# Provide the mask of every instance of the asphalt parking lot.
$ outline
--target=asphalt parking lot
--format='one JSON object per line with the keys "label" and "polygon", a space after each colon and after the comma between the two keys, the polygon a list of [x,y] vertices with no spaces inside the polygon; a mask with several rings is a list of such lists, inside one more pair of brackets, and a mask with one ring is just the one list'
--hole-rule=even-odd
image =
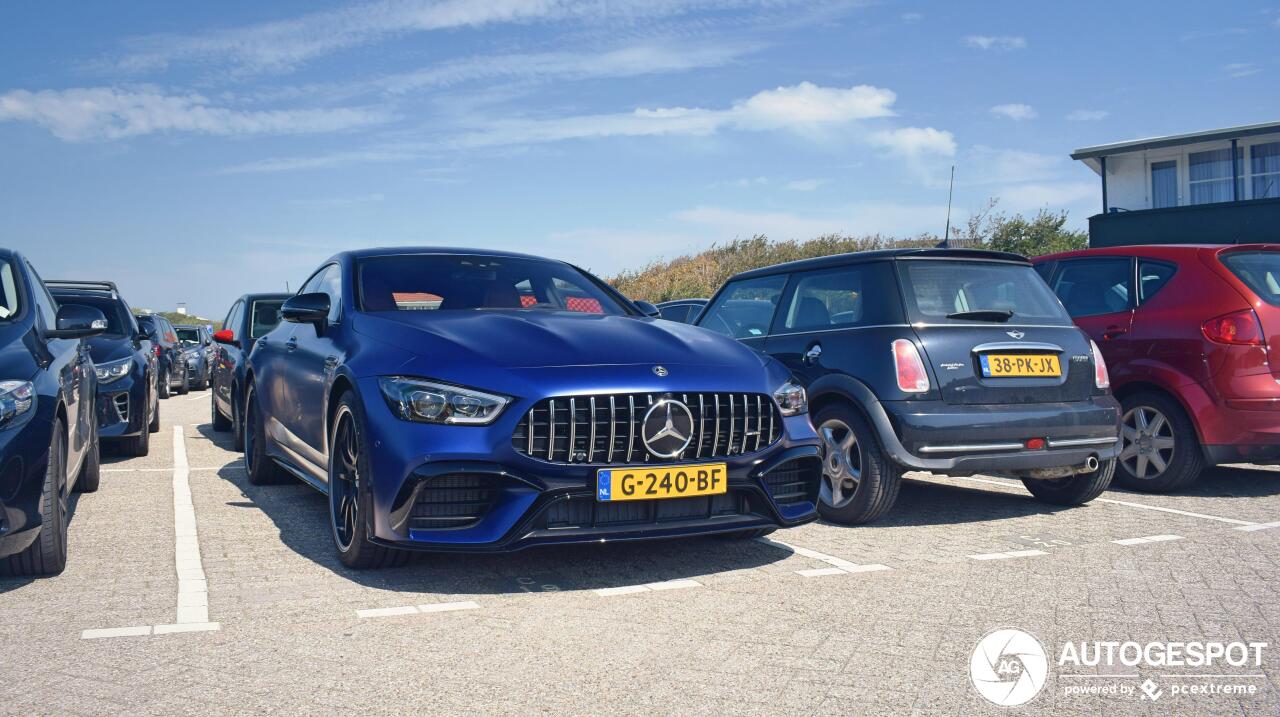
{"label": "asphalt parking lot", "polygon": [[[1215,469],[1183,496],[1149,496],[1113,490],[1084,508],[1058,509],[1031,500],[1020,484],[993,478],[951,479],[912,476],[891,515],[874,526],[853,528],[817,523],[747,543],[708,539],[636,545],[538,549],[507,556],[426,556],[398,569],[359,573],[344,569],[333,554],[323,496],[302,485],[250,486],[229,435],[211,432],[207,391],[162,402],[162,427],[147,458],[106,457],[101,489],[75,502],[67,571],[51,580],[0,578],[0,712],[10,714],[340,713],[523,714],[1002,714],[970,685],[969,659],[979,638],[997,627],[1016,627],[1036,635],[1052,656],[1069,640],[1240,640],[1280,646],[1280,499],[1280,471],[1246,466]],[[1120,675],[1052,669],[1036,699],[1013,711],[1029,714],[1275,714],[1280,712],[1280,659],[1269,654],[1259,668],[1136,670]],[[1075,685],[1139,685],[1148,680],[1160,694],[1095,695],[1070,692]],[[1253,685],[1252,695],[1176,695],[1176,684]]]}

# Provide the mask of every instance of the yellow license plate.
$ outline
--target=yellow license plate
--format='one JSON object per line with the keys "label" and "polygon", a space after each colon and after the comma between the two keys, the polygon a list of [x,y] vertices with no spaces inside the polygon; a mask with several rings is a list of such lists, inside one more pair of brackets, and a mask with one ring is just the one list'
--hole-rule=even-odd
{"label": "yellow license plate", "polygon": [[1023,354],[985,354],[980,356],[983,377],[1061,377],[1061,368],[1058,356],[1050,354],[1037,354],[1033,355]]}
{"label": "yellow license plate", "polygon": [[597,501],[619,501],[676,498],[727,493],[727,466],[723,463],[697,465],[647,466],[630,468],[602,469],[598,471]]}

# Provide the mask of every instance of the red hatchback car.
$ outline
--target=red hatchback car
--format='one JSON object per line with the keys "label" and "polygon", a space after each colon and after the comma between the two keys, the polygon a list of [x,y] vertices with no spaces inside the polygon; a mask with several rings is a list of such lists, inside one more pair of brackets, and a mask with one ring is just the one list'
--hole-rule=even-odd
{"label": "red hatchback car", "polygon": [[1099,248],[1035,258],[1036,268],[1054,290],[1078,326],[1090,334],[1101,349],[1109,369],[1113,392],[1122,404],[1122,448],[1116,478],[1125,487],[1152,492],[1171,491],[1191,484],[1206,465],[1241,462],[1268,464],[1280,463],[1280,362],[1280,318],[1280,244],[1245,245],[1158,245]]}

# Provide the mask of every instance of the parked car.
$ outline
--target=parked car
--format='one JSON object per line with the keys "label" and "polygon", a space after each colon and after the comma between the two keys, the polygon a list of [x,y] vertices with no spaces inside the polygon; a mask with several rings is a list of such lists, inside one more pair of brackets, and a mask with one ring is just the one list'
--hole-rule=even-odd
{"label": "parked car", "polygon": [[94,406],[96,379],[89,348],[82,340],[102,332],[107,324],[101,311],[80,305],[58,306],[31,265],[20,254],[0,248],[0,467],[0,570],[9,574],[57,574],[63,570],[67,556],[68,506],[72,490],[92,492],[100,485],[99,451]]}
{"label": "parked car", "polygon": [[205,390],[209,387],[212,362],[213,342],[211,333],[206,326],[174,325],[174,331],[182,350],[189,389],[199,391]]}
{"label": "parked car", "polygon": [[1102,350],[1112,374],[1113,389],[1122,406],[1122,443],[1118,479],[1125,487],[1152,492],[1172,491],[1192,484],[1205,466],[1226,463],[1276,464],[1280,456],[1280,246],[1274,244],[1226,245],[1131,246],[1089,250],[1041,257],[1036,265],[1079,326],[1091,335]]}
{"label": "parked car", "polygon": [[808,421],[804,391],[781,364],[703,330],[650,318],[602,281],[568,264],[524,255],[483,251],[411,248],[342,252],[320,267],[282,307],[284,322],[259,340],[249,358],[245,409],[245,452],[250,481],[261,485],[287,472],[329,494],[331,531],[342,563],[359,568],[394,563],[408,549],[508,551],[534,545],[721,534],[746,537],[814,520],[821,464],[820,445]]}
{"label": "parked car", "polygon": [[212,426],[215,431],[232,430],[235,450],[243,450],[244,438],[241,400],[245,394],[246,359],[255,342],[276,327],[280,321],[280,307],[293,294],[281,293],[244,294],[234,302],[223,322],[222,329],[214,333],[215,347],[211,381],[212,399]]}
{"label": "parked car", "polygon": [[659,303],[655,306],[660,311],[660,317],[666,320],[675,321],[682,323],[694,323],[700,313],[707,303],[707,299],[699,298],[666,301]]}
{"label": "parked car", "polygon": [[189,391],[189,378],[185,367],[186,358],[174,328],[168,320],[156,314],[144,314],[136,317],[137,322],[147,338],[152,344],[158,360],[159,392],[160,398],[169,398],[172,393],[185,396]]}
{"label": "parked car", "polygon": [[820,510],[830,521],[861,524],[884,515],[896,500],[903,471],[912,470],[957,475],[996,473],[1020,478],[1036,498],[1053,504],[1080,505],[1101,494],[1112,478],[1118,447],[1119,406],[1109,393],[1107,369],[1096,346],[1078,329],[1024,257],[998,252],[944,249],[894,249],[809,259],[745,272],[730,278],[699,317],[697,325],[732,337],[785,363],[808,390],[813,422],[826,445]]}
{"label": "parked car", "polygon": [[148,456],[150,434],[159,431],[160,421],[158,382],[158,363],[152,344],[143,334],[130,309],[112,281],[92,281],[47,280],[46,284],[58,304],[90,307],[102,312],[107,322],[105,331],[86,340],[95,368],[98,389],[96,396],[97,428],[99,437],[118,444],[125,454],[136,456]]}

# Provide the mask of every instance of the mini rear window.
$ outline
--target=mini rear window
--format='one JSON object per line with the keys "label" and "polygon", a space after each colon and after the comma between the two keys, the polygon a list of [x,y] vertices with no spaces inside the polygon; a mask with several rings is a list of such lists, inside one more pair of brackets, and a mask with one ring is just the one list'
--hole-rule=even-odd
{"label": "mini rear window", "polygon": [[1220,256],[1222,263],[1251,290],[1269,304],[1280,306],[1280,252],[1262,251],[1229,252]]}
{"label": "mini rear window", "polygon": [[970,324],[984,320],[1004,322],[1003,318],[993,319],[988,316],[1007,315],[1008,323],[1043,322],[1065,325],[1070,323],[1070,319],[1053,293],[1031,266],[1007,263],[921,259],[899,261],[899,272],[909,312],[915,322]]}

